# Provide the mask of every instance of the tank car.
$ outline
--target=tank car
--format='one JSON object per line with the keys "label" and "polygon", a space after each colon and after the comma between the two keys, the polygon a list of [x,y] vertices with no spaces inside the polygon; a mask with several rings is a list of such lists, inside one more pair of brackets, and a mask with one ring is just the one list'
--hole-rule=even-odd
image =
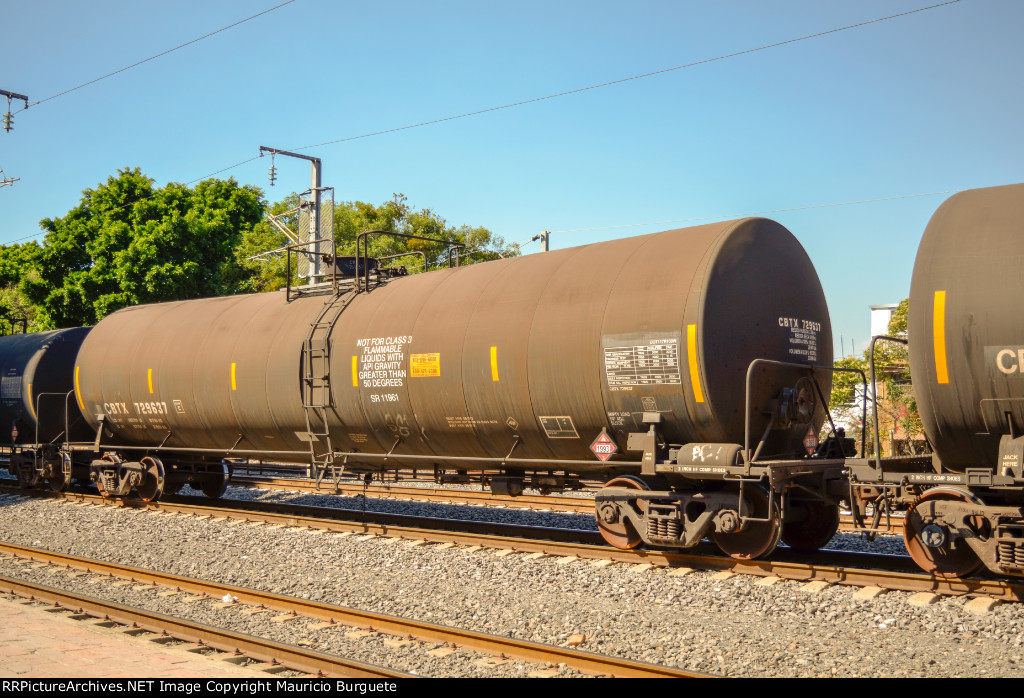
{"label": "tank car", "polygon": [[554,490],[585,474],[610,480],[597,498],[597,514],[604,537],[614,545],[688,547],[710,534],[727,553],[741,557],[767,555],[782,537],[798,547],[814,548],[830,538],[838,522],[835,492],[841,488],[842,460],[811,458],[831,375],[812,366],[832,358],[830,323],[821,285],[803,248],[786,228],[767,219],[745,219],[647,235],[524,257],[369,282],[369,260],[357,260],[367,274],[323,295],[275,293],[167,303],[122,309],[97,324],[81,348],[75,368],[77,400],[105,455],[92,463],[93,477],[108,494],[127,494],[140,470],[148,475],[141,489],[155,496],[170,470],[219,464],[223,458],[253,457],[310,463],[316,472],[371,472],[412,467],[438,472],[485,471],[493,490],[515,494],[528,483]]}
{"label": "tank car", "polygon": [[64,489],[72,478],[72,459],[58,447],[65,442],[90,439],[91,430],[73,401],[73,371],[77,353],[88,332],[88,328],[75,328],[31,334],[17,334],[0,337],[0,422],[10,435],[8,470],[24,486],[30,487],[44,482],[55,489]]}
{"label": "tank car", "polygon": [[923,569],[945,577],[965,576],[983,565],[996,574],[1024,576],[1024,346],[1024,320],[1018,304],[1024,293],[1024,183],[960,192],[943,203],[928,223],[914,264],[909,307],[909,351],[911,376],[924,430],[935,454],[926,458],[870,460],[850,463],[854,490],[866,493],[880,504],[908,506],[904,537],[909,553]]}
{"label": "tank car", "polygon": [[27,485],[43,480],[61,490],[75,468],[83,467],[104,495],[155,498],[188,482],[217,497],[229,481],[228,459],[251,457],[309,464],[318,478],[341,472],[372,473],[402,468],[433,469],[437,477],[477,470],[495,491],[516,495],[527,484],[549,490],[572,486],[583,475],[607,480],[595,497],[595,514],[603,537],[613,546],[687,548],[707,536],[734,558],[767,557],[781,540],[801,551],[815,550],[836,533],[840,502],[853,505],[855,524],[871,535],[887,529],[880,517],[905,507],[907,549],[921,567],[940,576],[965,576],[983,565],[997,573],[1024,576],[1024,329],[1014,303],[1024,294],[1024,184],[957,193],[940,207],[927,227],[916,260],[910,299],[910,365],[924,426],[935,455],[912,458],[855,458],[839,429],[818,445],[832,373],[828,310],[814,268],[796,239],[780,224],[755,217],[411,276],[393,274],[364,255],[348,261],[353,277],[339,282],[340,260],[332,259],[332,284],[274,293],[138,306],[114,313],[91,329],[0,339],[1,418],[12,425],[12,469]]}

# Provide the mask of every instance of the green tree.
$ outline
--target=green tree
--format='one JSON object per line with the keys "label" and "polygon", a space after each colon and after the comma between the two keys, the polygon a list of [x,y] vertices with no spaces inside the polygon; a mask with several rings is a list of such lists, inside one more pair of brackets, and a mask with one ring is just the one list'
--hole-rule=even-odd
{"label": "green tree", "polygon": [[[885,425],[880,424],[881,438],[887,438],[896,432],[905,444],[909,455],[918,455],[923,428],[912,383],[908,348],[906,344],[880,341],[876,344],[875,365],[880,386],[878,403],[880,420],[884,419]],[[893,313],[888,326],[888,335],[907,339],[908,332],[909,299],[904,299]]]}
{"label": "green tree", "polygon": [[33,241],[28,243],[0,246],[0,317],[6,318],[6,321],[0,320],[0,332],[7,332],[13,329],[12,320],[27,319],[28,332],[37,329],[38,308],[25,294],[22,285],[22,280],[32,275],[39,274],[35,271],[42,249],[37,242]]}
{"label": "green tree", "polygon": [[[287,256],[282,249],[290,243],[289,238],[265,219],[244,231],[234,253],[236,262],[241,269],[245,270],[247,275],[240,285],[239,290],[246,292],[262,292],[279,290],[286,285],[286,264]],[[299,195],[293,194],[267,208],[267,213],[271,215],[282,216],[288,211],[297,208],[299,204]],[[298,215],[284,216],[284,224],[293,231],[298,229]],[[292,278],[295,279],[296,267],[296,259],[292,257]]]}
{"label": "green tree", "polygon": [[[918,454],[923,429],[912,385],[907,345],[881,340],[875,344],[875,389],[868,391],[868,400],[877,395],[875,402],[879,417],[879,437],[883,444],[898,433],[912,456]],[[848,424],[859,424],[861,417],[860,397],[864,392],[859,374],[838,371],[834,376],[829,407]],[[892,314],[887,330],[888,336],[907,338],[909,299],[904,299]],[[867,349],[861,357],[845,357],[834,362],[836,368],[852,368],[862,370],[870,381],[870,355]],[[868,449],[872,451],[873,435],[873,420],[869,403],[867,430]]]}
{"label": "green tree", "polygon": [[135,304],[236,293],[251,273],[236,262],[235,249],[245,233],[261,220],[265,205],[259,188],[238,185],[234,180],[207,180],[191,188],[174,182],[155,190],[152,180],[137,168],[121,170],[98,187],[84,191],[81,203],[63,217],[40,221],[46,233],[43,247],[35,265],[38,274],[24,279],[21,285],[27,298],[39,306],[43,326],[56,327],[93,324],[112,311]]}
{"label": "green tree", "polygon": [[[395,194],[392,199],[376,206],[362,202],[344,202],[335,208],[335,235],[339,254],[355,255],[359,233],[370,230],[382,230],[461,243],[466,246],[460,253],[460,263],[468,264],[519,255],[518,245],[509,244],[486,228],[463,225],[456,227],[449,224],[442,216],[428,208],[417,210],[408,204],[407,199],[403,194]],[[368,238],[370,256],[381,257],[410,252],[425,254],[428,269],[447,264],[448,244],[414,239],[405,239],[383,235],[373,235]],[[395,261],[413,272],[424,271],[422,258],[417,255]]]}
{"label": "green tree", "polygon": [[[334,212],[334,232],[338,255],[355,256],[359,234],[371,230],[380,230],[458,242],[466,246],[460,253],[460,265],[519,255],[518,245],[509,244],[486,228],[465,225],[454,227],[432,209],[416,209],[407,203],[405,195],[396,194],[393,198],[378,205],[357,201],[338,203]],[[285,235],[266,223],[253,228],[242,241],[238,253],[240,264],[252,272],[247,289],[252,291],[273,290],[283,287],[285,280],[284,255],[266,255],[253,259],[260,253],[282,248],[288,243]],[[447,243],[402,238],[385,235],[369,235],[369,255],[378,258],[409,254],[385,263],[385,265],[403,266],[411,273],[424,272],[424,259],[427,269],[447,265]],[[299,197],[293,194],[271,207],[270,212],[278,216],[299,206]],[[293,215],[284,221],[292,231],[298,229],[298,217]]]}

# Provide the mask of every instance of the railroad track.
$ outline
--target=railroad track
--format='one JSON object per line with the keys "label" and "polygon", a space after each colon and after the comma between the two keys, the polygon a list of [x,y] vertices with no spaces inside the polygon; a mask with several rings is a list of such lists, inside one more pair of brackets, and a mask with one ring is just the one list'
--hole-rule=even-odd
{"label": "railroad track", "polygon": [[[231,485],[253,489],[267,489],[351,497],[362,496],[377,499],[389,499],[475,506],[490,506],[593,515],[594,506],[592,497],[546,495],[527,495],[511,496],[494,494],[487,490],[460,490],[443,487],[422,487],[372,483],[368,484],[350,480],[338,482],[316,482],[304,477],[260,476],[244,476],[234,475],[231,479]],[[840,517],[840,531],[856,531],[851,514],[843,513]],[[891,517],[890,522],[892,535],[903,535],[903,517]],[[593,490],[583,490],[592,494]]]}
{"label": "railroad track", "polygon": [[[482,633],[207,581],[10,544],[0,543],[0,553],[24,562],[54,569],[75,570],[117,583],[127,582],[163,590],[160,594],[181,594],[194,602],[216,603],[220,599],[232,599],[218,606],[246,612],[273,612],[288,618],[318,624],[320,629],[335,628],[342,632],[361,629],[427,643],[442,643],[496,657],[508,657],[549,665],[562,664],[585,674],[637,678],[688,678],[706,675],[577,650]],[[273,666],[282,666],[313,675],[350,677],[399,678],[411,675],[330,655],[195,623],[139,609],[127,609],[117,604],[7,577],[0,577],[0,590],[55,603],[122,624],[169,635],[230,652],[240,653]]]}
{"label": "railroad track", "polygon": [[79,615],[85,615],[124,627],[126,631],[151,633],[231,654],[240,659],[263,665],[269,674],[288,670],[298,674],[322,677],[362,678],[412,678],[412,675],[292,646],[266,639],[243,634],[148,611],[5,576],[0,576],[0,592],[6,593],[65,608]]}
{"label": "railroad track", "polygon": [[[1024,601],[1024,581],[979,578],[945,579],[921,573],[909,557],[832,551],[820,551],[809,558],[779,548],[771,560],[741,560],[710,553],[712,546],[699,545],[686,554],[652,549],[623,550],[607,546],[597,532],[563,529],[542,528],[468,521],[458,521],[280,504],[202,500],[197,504],[184,497],[152,503],[135,500],[111,500],[88,494],[35,492],[35,496],[58,497],[71,501],[202,516],[240,519],[245,521],[423,541],[431,543],[451,543],[523,553],[664,567],[712,570],[806,582],[816,582],[960,596],[983,596],[1010,602]],[[22,496],[32,492],[16,490]]]}
{"label": "railroad track", "polygon": [[552,495],[520,495],[514,497],[494,494],[487,490],[460,490],[442,487],[422,487],[343,481],[338,483],[326,482],[317,483],[307,478],[232,476],[231,485],[255,489],[270,489],[347,496],[365,496],[375,498],[433,502],[438,503],[483,506],[493,506],[587,514],[592,514],[594,509],[593,499],[589,497],[568,497]]}

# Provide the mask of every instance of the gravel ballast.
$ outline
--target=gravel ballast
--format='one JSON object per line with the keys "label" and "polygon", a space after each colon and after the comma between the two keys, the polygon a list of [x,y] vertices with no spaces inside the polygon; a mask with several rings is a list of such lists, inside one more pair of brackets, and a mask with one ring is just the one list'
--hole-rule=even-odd
{"label": "gravel ballast", "polygon": [[[390,539],[275,527],[17,497],[0,497],[1,538],[6,542],[210,580],[425,621],[563,646],[575,635],[585,635],[583,650],[725,676],[1020,676],[1024,605],[1006,603],[979,617],[966,608],[967,598],[945,598],[925,607],[911,606],[909,593],[889,592],[870,600],[855,599],[856,588],[833,586],[812,595],[793,581],[764,586],[755,577],[735,576],[723,580],[714,572],[697,571],[679,577],[664,569],[551,558],[394,541]],[[337,630],[312,631],[304,621],[272,622],[268,613],[251,616],[205,603],[182,604],[181,599],[23,565],[0,559],[0,573],[275,639],[430,676],[526,676],[543,668],[514,660],[492,667],[463,651],[440,657],[430,654],[438,645],[413,642],[394,648],[394,638],[374,634],[352,639]],[[232,497],[275,499],[281,494],[232,490]],[[857,547],[856,536],[839,536],[830,547]],[[524,512],[499,509],[497,515],[521,523]],[[391,503],[405,509],[417,503]]]}

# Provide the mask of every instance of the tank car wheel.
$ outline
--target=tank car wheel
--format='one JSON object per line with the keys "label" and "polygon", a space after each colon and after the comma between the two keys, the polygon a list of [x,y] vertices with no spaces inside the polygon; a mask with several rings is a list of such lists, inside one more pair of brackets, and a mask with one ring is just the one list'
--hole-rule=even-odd
{"label": "tank car wheel", "polygon": [[216,499],[220,498],[225,493],[231,474],[231,470],[228,465],[222,463],[222,474],[219,478],[213,479],[205,479],[201,482],[200,487],[203,493],[207,498]]}
{"label": "tank car wheel", "polygon": [[782,523],[781,540],[793,550],[804,553],[816,551],[825,545],[834,537],[839,527],[839,506],[818,500],[791,500]]}
{"label": "tank car wheel", "polygon": [[165,481],[165,471],[162,462],[157,458],[148,456],[141,459],[140,463],[145,469],[145,476],[143,482],[135,488],[139,496],[143,501],[150,502],[158,500],[164,491]]}
{"label": "tank car wheel", "polygon": [[731,557],[739,559],[757,559],[769,556],[776,548],[781,538],[782,528],[777,504],[769,498],[768,493],[758,486],[743,488],[743,494],[752,503],[753,511],[743,510],[742,514],[767,521],[748,522],[742,531],[729,533],[712,532],[710,537],[722,551]]}
{"label": "tank car wheel", "polygon": [[169,482],[165,480],[163,496],[172,496],[179,493],[186,483],[181,481],[175,481]]}
{"label": "tank car wheel", "polygon": [[[912,559],[924,571],[943,578],[954,578],[968,576],[981,566],[982,561],[966,542],[961,540],[955,547],[946,526],[926,521],[917,510],[920,503],[930,501],[959,501],[982,505],[981,500],[970,492],[954,488],[938,487],[924,492],[908,509],[905,520],[904,537],[906,547]],[[963,522],[977,533],[983,532],[987,522],[983,517],[973,517],[971,521]],[[931,537],[932,545],[926,544],[923,537]]]}
{"label": "tank car wheel", "polygon": [[60,457],[60,471],[54,473],[46,480],[53,492],[64,492],[69,488],[72,478],[72,466],[70,454],[61,452]]}
{"label": "tank car wheel", "polygon": [[[622,520],[612,523],[604,521],[600,509],[595,514],[601,536],[611,546],[622,549],[632,549],[636,547],[642,542],[642,538],[630,522]],[[613,479],[605,484],[603,488],[627,488],[639,490],[648,490],[649,488],[640,478],[633,476],[621,476]],[[645,503],[641,500],[636,503],[641,510],[645,507]]]}

